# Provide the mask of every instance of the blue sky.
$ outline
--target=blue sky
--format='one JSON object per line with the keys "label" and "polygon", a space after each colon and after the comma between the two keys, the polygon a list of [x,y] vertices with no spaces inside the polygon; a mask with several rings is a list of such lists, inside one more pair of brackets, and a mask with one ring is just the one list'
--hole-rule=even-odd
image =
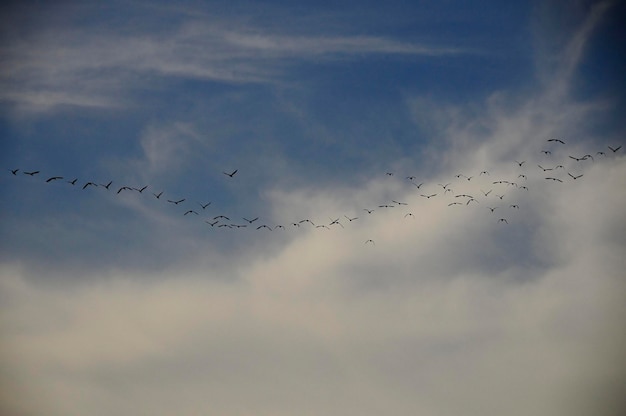
{"label": "blue sky", "polygon": [[625,5],[620,1],[476,2],[246,2],[137,2],[63,2],[54,6],[28,2],[3,7],[0,41],[0,135],[2,141],[0,185],[1,383],[0,409],[9,414],[188,414],[263,415],[312,414],[539,415],[616,414],[617,392],[626,375],[615,363],[626,342],[623,326],[626,172],[624,153],[624,30],[618,18]]}

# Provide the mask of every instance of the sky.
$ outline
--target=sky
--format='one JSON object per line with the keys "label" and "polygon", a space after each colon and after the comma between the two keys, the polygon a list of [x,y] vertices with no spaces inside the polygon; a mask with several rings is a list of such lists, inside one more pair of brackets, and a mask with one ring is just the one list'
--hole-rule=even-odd
{"label": "sky", "polygon": [[618,1],[315,1],[191,1],[16,2],[0,6],[0,71],[0,413],[10,415],[381,415],[622,415],[624,410],[626,327],[626,232],[625,61],[624,2]]}

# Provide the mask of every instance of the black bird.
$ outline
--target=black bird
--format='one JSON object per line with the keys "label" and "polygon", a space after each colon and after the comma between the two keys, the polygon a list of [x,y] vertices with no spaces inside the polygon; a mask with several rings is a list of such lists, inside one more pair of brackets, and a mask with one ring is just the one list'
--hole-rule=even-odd
{"label": "black bird", "polygon": [[495,210],[495,209],[499,208],[497,207],[486,207],[491,210],[492,214]]}
{"label": "black bird", "polygon": [[572,175],[572,174],[568,172],[568,175],[571,177],[576,180],[577,179],[583,176],[583,174],[577,175],[578,176]]}
{"label": "black bird", "polygon": [[138,191],[139,193],[143,193],[143,191],[149,186],[147,185],[141,188],[131,188],[134,190]]}
{"label": "black bird", "polygon": [[339,222],[339,218],[338,218],[334,220],[331,217],[331,223],[330,221],[329,226],[332,225],[339,225],[343,228],[345,227]]}
{"label": "black bird", "polygon": [[554,168],[557,169],[564,169],[564,166],[562,165],[558,165]]}
{"label": "black bird", "polygon": [[83,190],[90,186],[92,186],[97,187],[98,185],[92,182],[87,182],[82,188]]}
{"label": "black bird", "polygon": [[328,226],[324,225],[317,225],[316,228],[323,228],[330,229]]}
{"label": "black bird", "polygon": [[502,200],[505,195],[504,194],[502,195],[498,195],[496,194],[497,197]]}
{"label": "black bird", "polygon": [[370,214],[376,210],[373,209],[363,209],[369,214]]}
{"label": "black bird", "polygon": [[409,176],[405,178],[411,181],[412,181],[417,178],[414,176]]}
{"label": "black bird", "polygon": [[227,217],[223,215],[220,215],[216,216],[212,219],[216,220],[220,218],[222,218],[230,221],[230,218]]}
{"label": "black bird", "polygon": [[563,144],[565,144],[565,142],[560,139],[554,138],[546,140],[549,142],[557,142]]}
{"label": "black bird", "polygon": [[200,215],[195,211],[193,210],[189,210],[184,213],[185,216],[189,214],[193,214],[192,213],[196,215]]}
{"label": "black bird", "polygon": [[199,203],[199,204],[203,210],[207,208],[211,203],[212,202],[209,202],[205,204]]}
{"label": "black bird", "polygon": [[417,189],[421,189],[419,188],[424,184],[422,183],[418,184],[412,183],[415,187],[416,186]]}
{"label": "black bird", "polygon": [[523,174],[521,174],[517,176],[519,177],[518,178],[528,179],[527,178],[527,176]]}
{"label": "black bird", "polygon": [[444,185],[443,184],[439,184],[437,185],[442,186],[444,190],[448,188],[447,187],[452,183],[448,183]]}
{"label": "black bird", "polygon": [[[284,229],[284,226],[279,224],[280,225],[277,225],[273,228],[276,229]],[[245,225],[244,226],[245,228]]]}
{"label": "black bird", "polygon": [[547,180],[557,181],[562,183],[562,180],[561,180],[557,178],[549,177],[544,178]]}
{"label": "black bird", "polygon": [[520,162],[516,160],[515,162],[521,167],[525,162],[526,164],[526,161],[524,161]]}
{"label": "black bird", "polygon": [[112,183],[112,181],[111,181],[105,185],[104,184],[100,184],[100,186],[101,186],[108,190]]}
{"label": "black bird", "polygon": [[501,222],[505,222],[504,223],[508,224],[508,222],[505,218],[501,218],[497,221]]}
{"label": "black bird", "polygon": [[46,181],[46,183],[52,182],[53,181],[63,179],[63,177],[59,176],[55,176],[48,178]]}
{"label": "black bird", "polygon": [[542,150],[541,152],[546,155],[550,155],[551,153],[551,151],[547,150]]}
{"label": "black bird", "polygon": [[462,205],[462,203],[458,202],[451,202],[453,203],[449,203],[448,206],[457,205]]}
{"label": "black bird", "polygon": [[546,171],[550,171],[554,169],[552,168],[545,168],[540,165],[538,165],[544,172]]}
{"label": "black bird", "polygon": [[386,172],[386,175],[388,176],[392,176],[395,174],[392,172]]}
{"label": "black bird", "polygon": [[157,195],[157,193],[153,193],[153,195],[157,198],[155,199],[160,199],[160,198],[163,193],[163,191],[159,192]]}
{"label": "black bird", "polygon": [[300,224],[304,222],[307,222],[314,226],[316,225],[309,219],[304,219],[299,221]]}
{"label": "black bird", "polygon": [[355,220],[359,218],[357,217],[355,217],[351,218],[345,215],[344,216],[351,222]]}
{"label": "black bird", "polygon": [[437,193],[434,194],[426,195],[421,194],[420,196],[424,197],[428,199],[429,199],[437,195]]}
{"label": "black bird", "polygon": [[70,181],[68,181],[66,182],[72,185],[75,185],[78,179],[79,178],[76,178]]}
{"label": "black bird", "polygon": [[28,175],[33,176],[41,172],[39,171],[33,171],[29,172],[24,172],[25,175]]}
{"label": "black bird", "polygon": [[235,169],[234,171],[230,173],[224,172],[223,173],[228,176],[232,178],[238,171],[238,169]]}
{"label": "black bird", "polygon": [[408,205],[407,203],[395,201],[396,200],[392,200],[392,202],[397,204],[400,205]]}
{"label": "black bird", "polygon": [[268,226],[264,224],[259,226],[256,229],[258,230],[262,228],[266,228],[271,231],[272,229]]}
{"label": "black bird", "polygon": [[117,192],[119,194],[121,191],[126,190],[132,190],[134,189],[128,186],[123,186],[119,188]]}
{"label": "black bird", "polygon": [[485,197],[489,195],[492,191],[492,190],[487,191],[489,192],[485,192],[481,190],[481,191],[484,195]]}
{"label": "black bird", "polygon": [[485,170],[486,171],[481,171],[479,175],[480,176],[484,174],[488,175],[489,176],[490,176],[489,172]]}
{"label": "black bird", "polygon": [[212,226],[212,227],[216,225],[219,221],[220,220],[217,220],[213,222],[205,221],[205,223],[206,223]]}
{"label": "black bird", "polygon": [[19,168],[17,169],[9,169],[10,172],[14,175],[16,175],[19,170]]}
{"label": "black bird", "polygon": [[257,217],[253,219],[248,219],[244,217],[243,218],[244,220],[251,224],[253,222],[257,220],[258,220],[259,217]]}
{"label": "black bird", "polygon": [[605,156],[605,153],[601,151],[599,151],[598,150],[597,155]]}
{"label": "black bird", "polygon": [[413,218],[414,218],[414,215],[412,213],[408,213],[406,214],[405,214],[404,218],[408,217],[409,216]]}
{"label": "black bird", "polygon": [[474,198],[470,198],[466,203],[466,205],[470,205],[468,204],[473,201],[473,202],[478,203],[478,201]]}
{"label": "black bird", "polygon": [[619,146],[615,148],[614,148],[610,146],[606,146],[614,153],[621,149],[622,145]]}
{"label": "black bird", "polygon": [[167,199],[169,200],[166,201],[174,204],[177,205],[185,201],[186,199],[184,198],[176,201],[172,200]]}
{"label": "black bird", "polygon": [[523,189],[528,191],[528,187],[524,186],[520,186],[519,189]]}
{"label": "black bird", "polygon": [[574,159],[572,160],[580,161],[585,160],[584,156],[583,158],[580,158],[574,157],[570,155],[569,158]]}
{"label": "black bird", "polygon": [[366,240],[364,244],[366,244],[370,243],[374,245],[375,245],[375,244],[374,240],[370,239]]}
{"label": "black bird", "polygon": [[510,208],[520,209],[519,208],[519,206],[515,204],[513,204],[509,206],[511,207]]}

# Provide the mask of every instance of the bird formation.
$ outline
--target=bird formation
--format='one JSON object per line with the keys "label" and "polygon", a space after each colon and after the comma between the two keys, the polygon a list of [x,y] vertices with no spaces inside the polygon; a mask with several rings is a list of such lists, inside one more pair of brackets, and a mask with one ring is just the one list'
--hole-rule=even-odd
{"label": "bird formation", "polygon": [[[487,214],[494,214],[497,209],[504,215],[511,210],[520,210],[520,205],[512,197],[510,202],[504,202],[508,195],[529,191],[525,184],[530,174],[536,179],[535,173],[541,174],[546,182],[561,184],[568,180],[577,181],[584,176],[578,169],[580,164],[595,161],[593,155],[587,154],[580,156],[567,155],[574,164],[572,172],[553,158],[556,149],[541,149],[542,159],[533,170],[526,160],[512,162],[516,168],[515,179],[492,178],[489,171],[483,170],[473,175],[459,173],[455,175],[455,181],[437,184],[436,187],[425,182],[416,182],[417,177],[413,175],[404,176],[407,183],[417,188],[419,196],[427,200],[434,198],[445,198],[445,206],[452,207],[474,206],[474,209],[484,209]],[[215,215],[201,218],[210,228],[225,229],[248,229],[272,231],[287,229],[283,224],[270,224],[262,222],[259,216],[235,218],[224,215]],[[114,181],[110,180],[103,184],[92,181],[79,182],[78,178],[67,179],[59,175],[46,176],[44,182],[48,184],[63,182],[68,186],[76,187],[86,191],[90,188],[99,188],[119,194],[124,193],[134,193],[143,195],[150,186],[144,185],[140,187],[125,185],[113,187]],[[300,228],[304,225],[317,229],[327,230],[356,222],[360,217],[352,213],[327,220],[304,218],[291,219],[288,223],[290,228]],[[184,217],[198,217],[212,205],[212,201],[195,203],[193,207],[200,207],[201,211],[191,208],[189,198],[162,198],[166,191],[160,190],[156,192],[148,192],[155,200],[164,201],[175,206],[187,204],[181,212]],[[371,215],[377,211],[403,207],[407,207],[409,203],[393,199],[387,202],[376,204],[372,207],[362,207],[364,214]],[[16,168],[8,170],[12,176],[25,175],[35,178],[42,173],[38,170],[23,170]],[[479,187],[492,187],[487,190],[480,189],[480,194],[468,193],[465,187],[471,185],[473,177],[480,181]],[[547,146],[562,146],[567,144],[564,140],[556,138],[547,139]],[[226,176],[225,180],[234,180],[239,170],[235,169],[230,172],[221,172]],[[499,216],[493,220],[499,224],[509,224],[510,216]],[[403,219],[415,219],[414,213],[403,211]],[[608,147],[612,154],[617,153],[623,146]],[[606,157],[607,153],[598,150],[596,157]],[[365,244],[375,245],[374,239],[366,239]],[[393,172],[384,172],[387,177],[396,178]],[[424,192],[421,188],[425,188],[431,192]],[[503,205],[493,204],[495,202],[505,203]]]}

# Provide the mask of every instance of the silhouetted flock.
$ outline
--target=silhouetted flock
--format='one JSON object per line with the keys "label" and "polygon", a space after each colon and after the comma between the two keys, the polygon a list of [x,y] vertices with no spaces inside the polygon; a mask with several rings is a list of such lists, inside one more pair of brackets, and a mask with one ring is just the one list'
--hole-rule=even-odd
{"label": "silhouetted flock", "polygon": [[[399,178],[415,188],[419,195],[425,200],[445,198],[442,206],[454,207],[474,206],[490,214],[494,214],[494,221],[501,224],[509,224],[509,213],[520,208],[519,204],[515,203],[521,193],[530,191],[527,185],[528,175],[541,174],[546,182],[561,183],[580,180],[585,174],[579,172],[585,167],[581,164],[596,162],[619,152],[622,146],[607,146],[608,150],[580,156],[569,155],[562,161],[552,157],[555,152],[561,154],[566,146],[565,141],[557,138],[547,139],[546,149],[541,150],[540,160],[531,163],[524,160],[512,162],[516,170],[515,177],[505,179],[492,177],[489,171],[483,170],[472,175],[458,173],[450,182],[434,184],[416,181],[416,176],[401,176],[391,172],[385,172],[386,177]],[[23,170],[16,168],[8,169],[11,175],[17,177],[21,174],[33,177],[43,177],[46,184],[64,183],[82,190],[90,188],[99,188],[119,194],[130,192],[146,195],[169,204],[181,207],[181,215],[201,218],[208,227],[218,229],[247,229],[271,231],[292,228],[309,227],[328,230],[334,227],[341,227],[359,220],[360,216],[372,215],[377,211],[395,208],[404,208],[400,215],[405,219],[415,219],[414,215],[409,210],[409,204],[395,199],[362,208],[362,214],[343,215],[325,220],[306,218],[297,218],[283,224],[268,224],[262,221],[258,215],[251,218],[222,215],[208,215],[212,202],[194,202],[189,198],[169,198],[164,191],[153,192],[149,191],[149,184],[138,187],[124,185],[113,187],[113,181],[98,183],[94,181],[81,181],[77,178],[67,178],[57,175],[45,176],[38,170]],[[222,172],[225,176],[224,180],[237,180],[238,168],[230,172]],[[375,245],[374,239],[367,239],[364,243]],[[474,191],[467,191],[470,186]],[[475,192],[478,187],[480,193]]]}

